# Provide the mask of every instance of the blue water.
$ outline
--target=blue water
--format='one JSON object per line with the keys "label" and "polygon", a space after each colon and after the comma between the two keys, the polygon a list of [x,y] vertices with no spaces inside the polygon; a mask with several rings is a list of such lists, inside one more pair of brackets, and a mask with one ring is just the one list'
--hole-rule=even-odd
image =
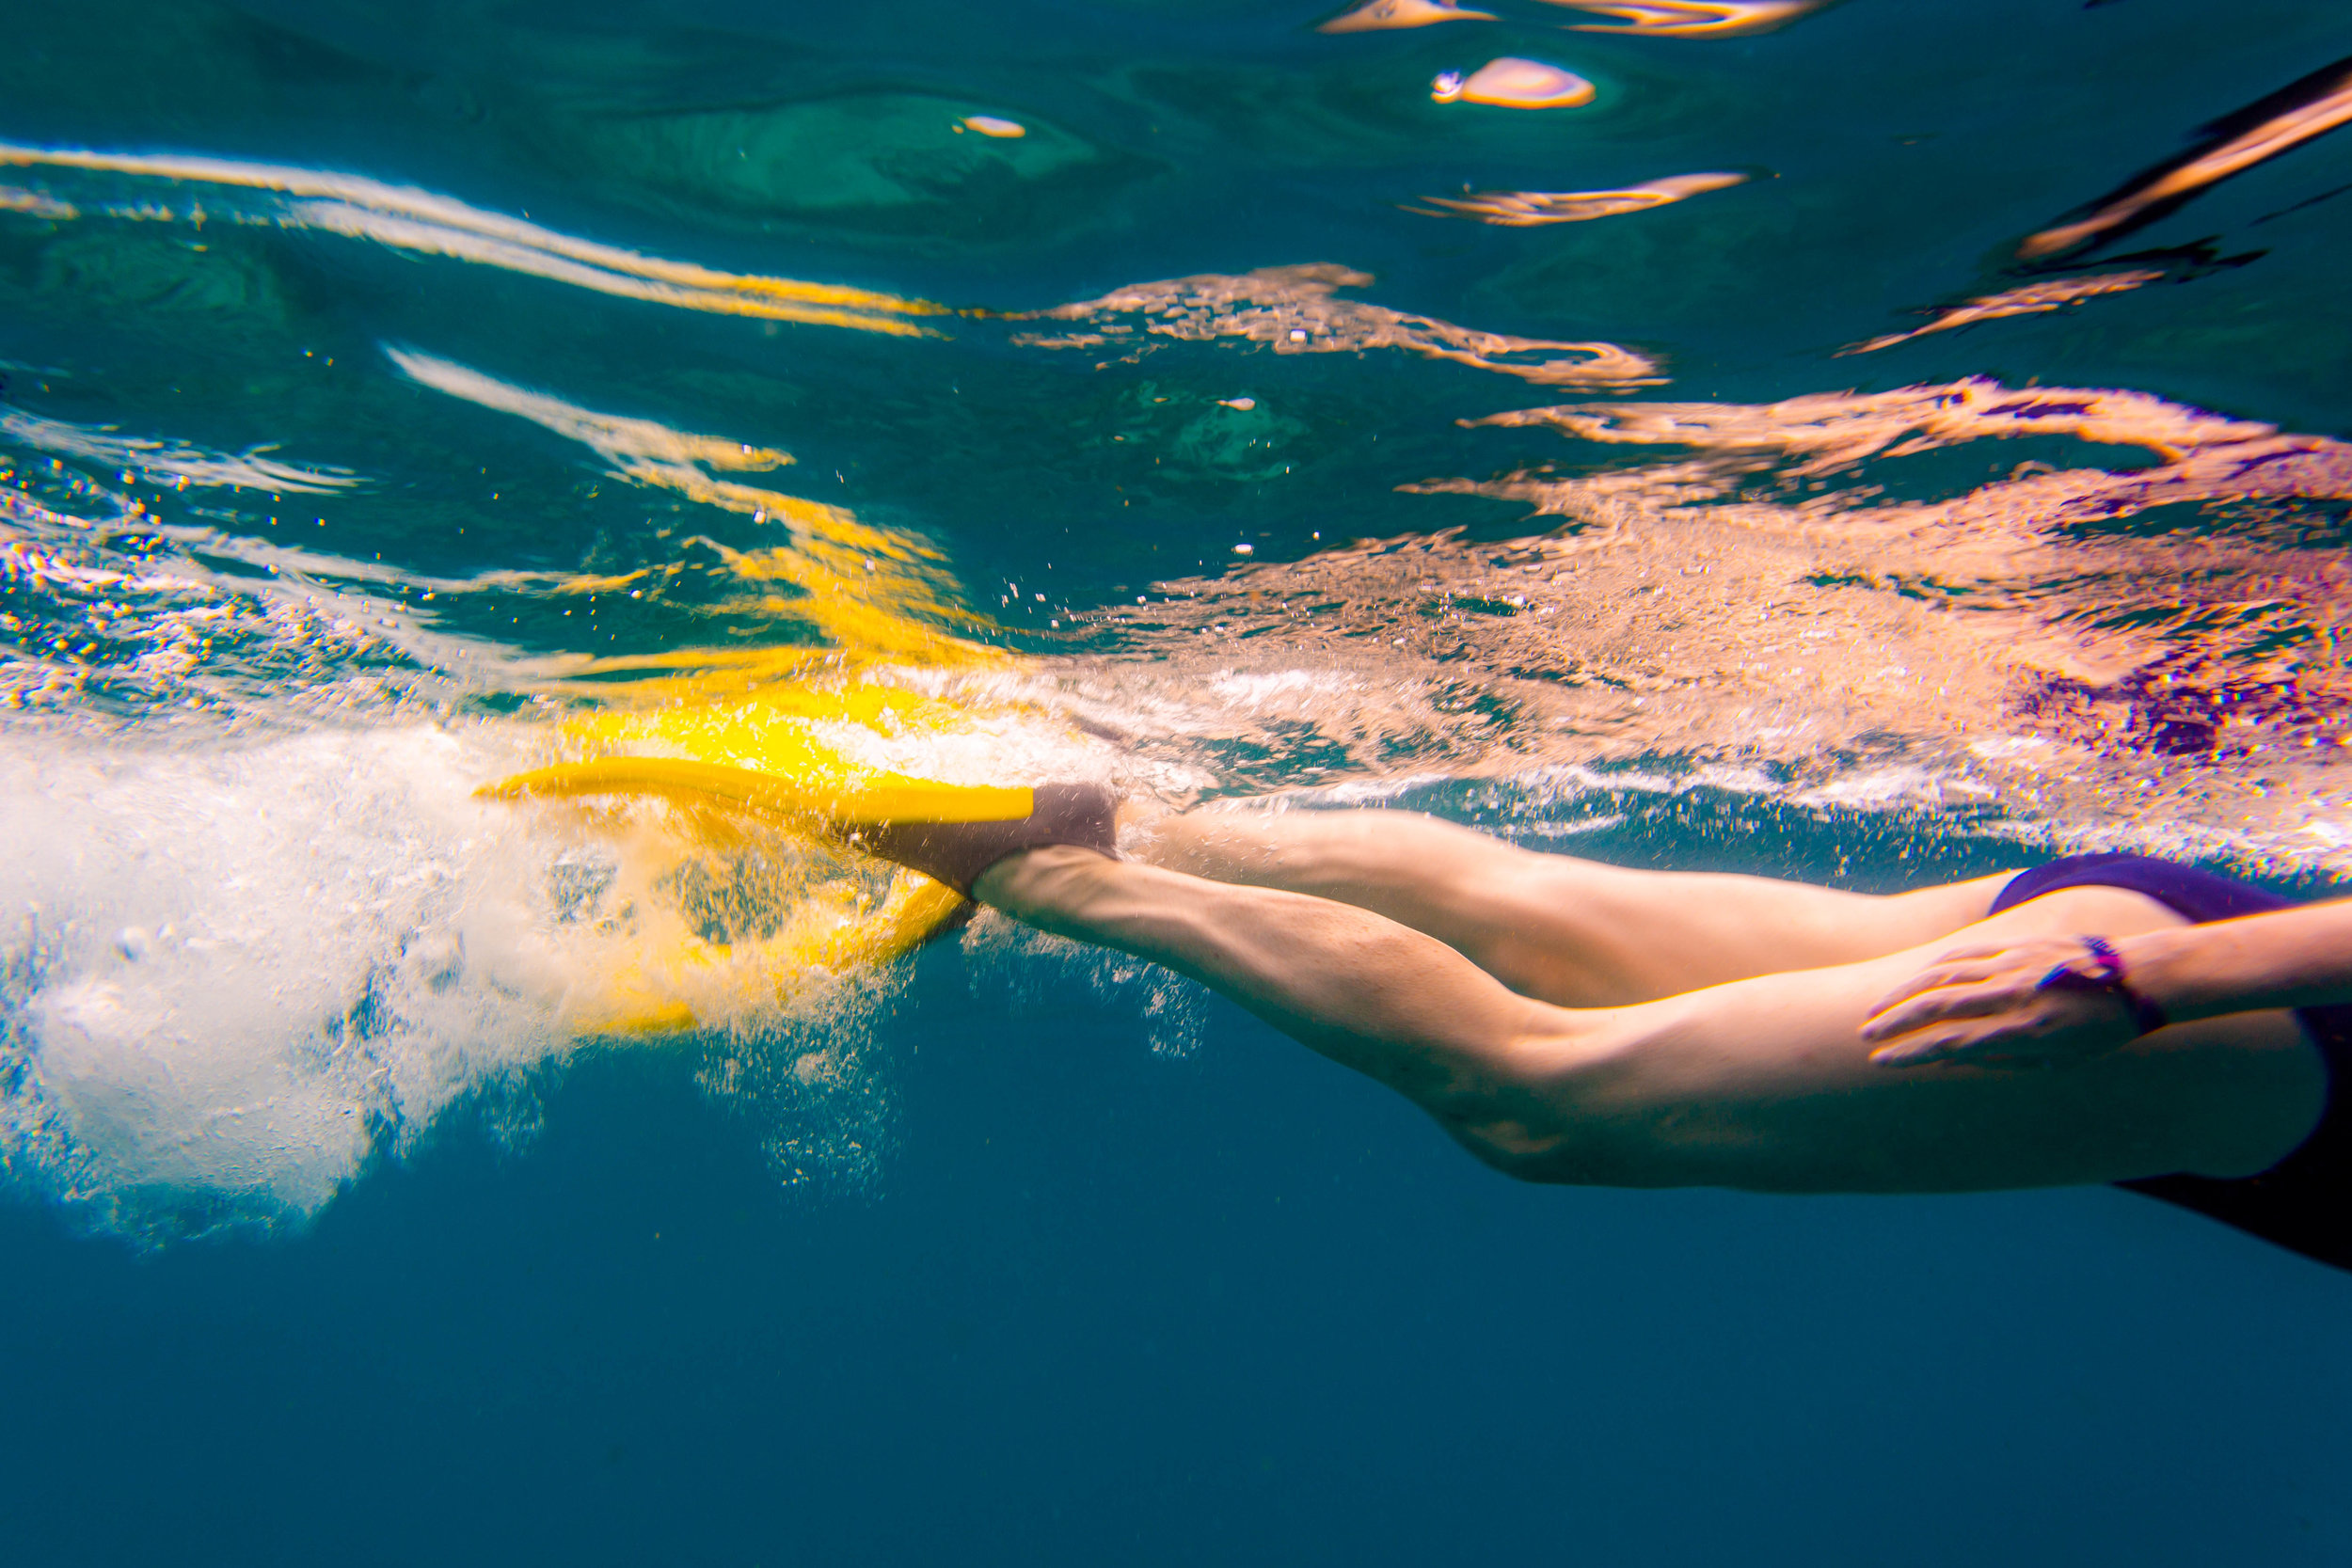
{"label": "blue water", "polygon": [[[1570,31],[1604,11],[1498,0],[1495,19],[1325,33],[1331,12],[1235,0],[558,7],[103,1],[0,17],[0,1555],[28,1564],[845,1562],[2341,1563],[2352,1550],[2352,1282],[2197,1217],[2108,1190],[1868,1200],[1524,1188],[1474,1164],[1412,1109],[1168,975],[977,926],[888,969],[774,995],[669,977],[696,1027],[653,1037],[595,1022],[641,952],[761,940],[809,889],[803,864],[710,849],[632,882],[646,819],[570,819],[473,802],[473,786],[560,752],[592,718],[767,689],[917,693],[978,719],[859,740],[888,765],[960,779],[1068,768],[1161,797],[1406,805],[1626,864],[1755,871],[1883,891],[1992,872],[2086,843],[2183,852],[2313,893],[2350,871],[2352,322],[2341,306],[2352,145],[2322,125],[2352,33],[2335,8],[2280,0],[1847,0],[1730,37]],[[1431,100],[1432,79],[1517,55],[1589,79],[1590,103],[1537,110]],[[2152,206],[2135,190],[2264,121],[2289,127],[2276,154]]]}

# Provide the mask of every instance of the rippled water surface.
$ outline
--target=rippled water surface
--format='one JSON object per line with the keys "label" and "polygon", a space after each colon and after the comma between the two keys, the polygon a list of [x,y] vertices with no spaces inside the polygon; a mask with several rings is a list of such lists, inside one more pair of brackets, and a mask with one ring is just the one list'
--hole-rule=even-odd
{"label": "rippled water surface", "polygon": [[2352,868],[2352,320],[2343,284],[2352,210],[2352,17],[2312,0],[1867,0],[1700,4],[1010,0],[1003,5],[87,0],[0,13],[0,1154],[13,1203],[0,1213],[0,1550],[27,1561],[1118,1562],[2340,1562],[2352,1544],[2343,1277],[2114,1193],[1870,1202],[1510,1190],[1395,1106],[1163,973],[1025,937],[993,918],[896,963],[811,960],[910,895],[866,864],[663,806],[516,807],[472,793],[520,768],[632,751],[977,782],[1097,775],[1176,805],[1226,796],[1415,806],[1579,854],[1899,887],[2019,865],[2057,846],[2139,846],[2318,889]]}

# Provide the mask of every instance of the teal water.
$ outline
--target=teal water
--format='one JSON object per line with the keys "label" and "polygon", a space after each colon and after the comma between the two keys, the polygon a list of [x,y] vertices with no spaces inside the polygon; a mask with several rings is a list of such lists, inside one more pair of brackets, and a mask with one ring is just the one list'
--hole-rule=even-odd
{"label": "teal water", "polygon": [[[884,764],[953,779],[1073,767],[1161,797],[1410,805],[1584,855],[1902,888],[2099,844],[2180,852],[2313,891],[2346,870],[2352,318],[2342,303],[2352,143],[2331,134],[2352,28],[2335,8],[2279,0],[1852,0],[1833,7],[1497,5],[1425,25],[1319,31],[1333,12],[1212,0],[939,6],[94,4],[11,9],[0,59],[0,1542],[24,1562],[1450,1561],[2340,1562],[2352,1543],[2344,1277],[2187,1215],[2107,1191],[1856,1201],[1518,1189],[1468,1162],[1416,1116],[1185,984],[980,924],[909,961],[776,995],[675,980],[698,1027],[651,1037],[597,1025],[633,965],[632,830],[477,803],[475,786],[557,753],[583,721],[716,692],[875,687],[982,717],[858,738]],[[713,852],[644,884],[683,941],[750,945],[805,887]],[[1539,109],[1432,99],[1433,81],[1517,56],[1584,77],[1590,102]]]}

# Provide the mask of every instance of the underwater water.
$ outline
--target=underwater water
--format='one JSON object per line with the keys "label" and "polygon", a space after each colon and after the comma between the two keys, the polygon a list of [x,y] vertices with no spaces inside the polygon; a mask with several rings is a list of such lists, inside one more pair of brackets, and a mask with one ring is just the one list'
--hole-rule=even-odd
{"label": "underwater water", "polygon": [[2341,1563],[2352,1550],[2352,1280],[2192,1215],[2108,1190],[1865,1199],[1529,1188],[1476,1165],[1415,1111],[1180,979],[981,919],[908,955],[937,911],[870,863],[668,802],[501,802],[474,792],[522,768],[630,752],[982,783],[1088,775],[1163,801],[1404,806],[1625,864],[1761,872],[1888,892],[2105,846],[2182,854],[2310,893],[2352,871],[2352,317],[2342,282],[2352,199],[2352,14],[2307,0],[1923,0],[1692,4],[1009,0],[999,6],[91,0],[7,9],[0,115],[0,1553],[24,1563],[1576,1562]]}

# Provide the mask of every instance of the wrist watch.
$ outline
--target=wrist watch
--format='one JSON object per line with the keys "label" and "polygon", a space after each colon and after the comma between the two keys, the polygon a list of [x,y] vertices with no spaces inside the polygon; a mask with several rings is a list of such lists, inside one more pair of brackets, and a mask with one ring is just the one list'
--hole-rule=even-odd
{"label": "wrist watch", "polygon": [[2124,963],[2118,950],[2102,936],[2079,937],[2088,953],[2088,960],[2069,960],[2053,967],[2035,986],[2036,992],[2052,990],[2102,991],[2115,995],[2128,1006],[2139,1035],[2146,1035],[2165,1026],[2170,1021],[2164,1007],[2130,987]]}

